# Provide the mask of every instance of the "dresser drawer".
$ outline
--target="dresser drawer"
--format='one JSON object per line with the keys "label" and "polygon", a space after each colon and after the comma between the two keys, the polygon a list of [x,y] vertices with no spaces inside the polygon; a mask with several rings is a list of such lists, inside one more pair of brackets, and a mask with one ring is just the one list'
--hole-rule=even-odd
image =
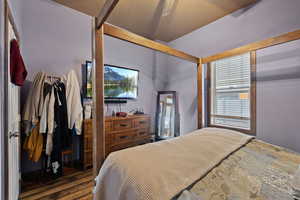
{"label": "dresser drawer", "polygon": [[113,144],[117,144],[131,142],[134,140],[137,134],[136,135],[136,131],[126,131],[119,133],[115,133],[113,137]]}
{"label": "dresser drawer", "polygon": [[105,131],[108,132],[112,130],[112,122],[110,121],[106,121],[105,124]]}
{"label": "dresser drawer", "polygon": [[121,130],[128,129],[132,128],[132,120],[117,120],[119,121],[114,121],[113,124],[113,130],[116,131]]}
{"label": "dresser drawer", "polygon": [[111,146],[110,150],[112,151],[110,152],[121,150],[127,148],[136,146],[136,144],[134,143],[123,143],[125,144],[120,144],[112,146]]}
{"label": "dresser drawer", "polygon": [[134,126],[136,128],[146,128],[150,126],[150,118],[144,117],[140,117],[142,118],[138,118],[133,120]]}
{"label": "dresser drawer", "polygon": [[138,129],[137,132],[137,138],[142,138],[146,136],[149,136],[149,129],[147,128],[141,128],[143,129]]}
{"label": "dresser drawer", "polygon": [[[92,135],[93,131],[93,125],[92,120],[87,120],[85,121],[84,122],[83,126],[85,134],[86,135]],[[104,125],[104,129],[107,133],[108,132],[112,130],[112,122],[108,121],[110,122],[105,122]]]}

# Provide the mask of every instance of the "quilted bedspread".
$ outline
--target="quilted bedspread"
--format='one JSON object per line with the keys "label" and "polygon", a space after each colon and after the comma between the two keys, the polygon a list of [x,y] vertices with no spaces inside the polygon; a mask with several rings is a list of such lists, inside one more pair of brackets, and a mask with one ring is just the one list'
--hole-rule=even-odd
{"label": "quilted bedspread", "polygon": [[283,148],[268,144],[255,139],[250,142],[239,150],[231,155],[199,181],[194,184],[188,189],[190,193],[195,194],[202,200],[293,200],[291,181],[300,163],[300,155],[296,153],[287,150]]}
{"label": "quilted bedspread", "polygon": [[205,128],[193,132],[187,135],[168,140],[127,149],[111,153],[105,161],[96,179],[96,186],[94,190],[97,199],[102,200],[169,200],[178,194],[183,190],[205,175],[221,162],[229,155],[249,142],[254,138],[235,131],[213,128]]}

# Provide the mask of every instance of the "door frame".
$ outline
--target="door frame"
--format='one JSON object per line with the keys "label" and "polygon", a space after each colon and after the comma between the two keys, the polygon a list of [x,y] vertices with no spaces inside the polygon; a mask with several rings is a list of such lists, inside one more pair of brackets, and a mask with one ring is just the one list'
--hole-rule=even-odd
{"label": "door frame", "polygon": [[[1,140],[0,149],[0,154],[1,158],[3,158],[4,158],[5,154],[5,134],[5,124],[6,126],[4,110],[5,106],[4,89],[6,87],[0,87],[0,115],[0,138],[1,136],[0,142]],[[4,26],[5,20],[5,4],[4,0],[0,0],[0,10],[1,8],[0,14],[1,12],[0,19],[0,41],[6,41],[5,40],[4,38],[5,34],[5,24]],[[3,159],[2,160],[0,167],[1,168],[0,181],[0,187],[1,194],[0,199],[4,199],[8,196],[6,196],[5,179],[5,159]],[[0,85],[4,85],[5,81],[4,78],[5,76],[4,67],[1,67],[2,66],[4,66],[4,43],[0,42],[0,81]]]}
{"label": "door frame", "polygon": [[4,17],[4,42],[3,60],[3,66],[0,72],[1,78],[1,83],[4,87],[1,88],[1,115],[2,121],[1,132],[2,132],[1,136],[3,140],[3,147],[1,157],[3,161],[3,171],[1,183],[2,184],[3,192],[2,196],[6,199],[10,198],[9,197],[9,179],[8,174],[9,170],[8,161],[9,157],[8,146],[9,135],[8,120],[8,75],[9,77],[8,70],[8,54],[9,48],[8,44],[9,30],[9,22],[12,27],[20,46],[20,36],[13,16],[7,0],[4,0]]}

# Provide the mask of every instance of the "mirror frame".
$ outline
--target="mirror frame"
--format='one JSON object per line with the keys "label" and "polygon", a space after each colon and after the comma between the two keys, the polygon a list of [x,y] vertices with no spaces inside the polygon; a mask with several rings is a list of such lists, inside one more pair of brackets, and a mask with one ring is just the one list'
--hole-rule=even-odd
{"label": "mirror frame", "polygon": [[173,137],[165,138],[161,138],[158,134],[158,125],[159,119],[160,103],[160,96],[162,95],[169,94],[173,95],[173,99],[175,107],[175,119],[174,125],[175,123],[174,130],[174,137],[177,137],[180,136],[180,118],[178,106],[178,101],[177,92],[175,91],[158,91],[157,96],[156,114],[155,125],[155,139],[156,141],[168,139],[173,138]]}

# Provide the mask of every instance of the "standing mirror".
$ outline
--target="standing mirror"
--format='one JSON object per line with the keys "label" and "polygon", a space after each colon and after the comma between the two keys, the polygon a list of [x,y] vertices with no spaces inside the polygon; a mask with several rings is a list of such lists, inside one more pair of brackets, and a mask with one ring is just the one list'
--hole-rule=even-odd
{"label": "standing mirror", "polygon": [[179,121],[178,105],[176,91],[159,91],[158,93],[157,100],[156,121],[156,140],[160,140],[172,138],[180,135],[179,130],[180,130]]}

